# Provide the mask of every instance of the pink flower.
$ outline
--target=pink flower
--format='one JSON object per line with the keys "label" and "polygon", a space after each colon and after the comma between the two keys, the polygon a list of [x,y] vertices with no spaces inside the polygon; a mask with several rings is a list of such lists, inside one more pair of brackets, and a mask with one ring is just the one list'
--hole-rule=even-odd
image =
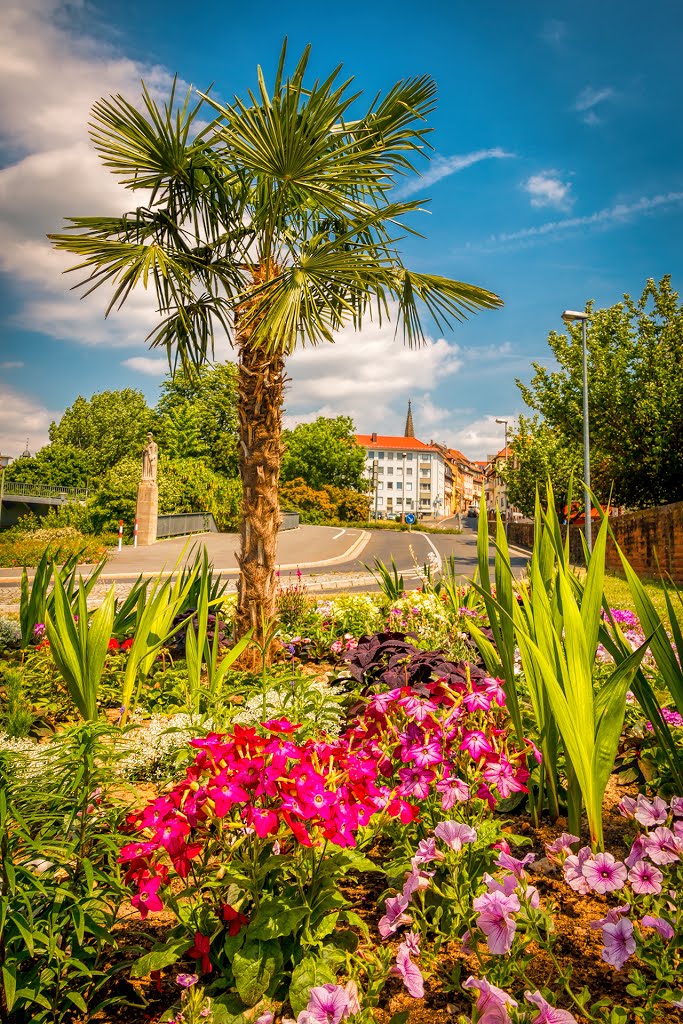
{"label": "pink flower", "polygon": [[507,896],[503,892],[495,891],[491,893],[485,893],[474,899],[473,906],[478,913],[476,924],[486,937],[489,950],[493,955],[502,955],[510,951],[516,928],[516,923],[511,915],[521,909],[518,897],[514,894]]}
{"label": "pink flower", "polygon": [[474,760],[478,760],[486,753],[491,753],[493,749],[490,744],[484,733],[478,730],[467,730],[463,732],[463,737],[459,749],[462,751],[467,751]]}
{"label": "pink flower", "polygon": [[378,929],[382,938],[385,939],[398,930],[402,925],[412,923],[412,917],[405,913],[410,901],[408,897],[402,895],[394,897],[391,897],[386,900],[385,909],[385,914],[380,920],[378,924]]}
{"label": "pink flower", "polygon": [[201,960],[201,965],[202,973],[208,973],[212,971],[212,965],[209,957],[210,947],[210,938],[197,931],[194,937],[194,945],[188,951],[188,956]]}
{"label": "pink flower", "polygon": [[471,976],[463,982],[463,989],[475,989],[478,993],[475,1005],[478,1016],[479,1024],[510,1024],[510,1018],[507,1007],[517,1007],[517,1003],[513,998],[501,989],[491,984],[485,979],[476,979]]}
{"label": "pink flower", "polygon": [[412,946],[405,942],[399,945],[395,967],[390,971],[400,976],[409,994],[414,998],[424,998],[424,981],[421,973],[418,967],[412,961],[410,955]]}
{"label": "pink flower", "polygon": [[636,863],[641,860],[646,856],[646,845],[645,836],[639,834],[634,841],[628,856],[624,859],[624,863],[630,868]]}
{"label": "pink flower", "polygon": [[431,879],[434,873],[421,871],[417,866],[413,866],[405,881],[403,888],[403,895],[406,899],[410,900],[415,892],[426,890],[430,885]]}
{"label": "pink flower", "polygon": [[537,1016],[533,1018],[532,1024],[577,1024],[576,1017],[567,1010],[554,1008],[545,1000],[539,991],[532,993],[528,991],[524,993],[526,1000],[539,1008],[539,1012]]}
{"label": "pink flower", "polygon": [[521,859],[513,857],[508,851],[502,849],[495,863],[502,868],[511,871],[516,878],[521,878],[524,873],[527,866],[533,863],[536,859],[535,853],[528,853]]}
{"label": "pink flower", "polygon": [[424,863],[430,862],[434,860],[443,861],[445,857],[442,851],[437,850],[434,837],[421,840],[417,847],[414,855],[411,859],[411,864],[414,866]]}
{"label": "pink flower", "polygon": [[417,799],[426,799],[429,794],[430,783],[435,779],[435,772],[430,769],[420,768],[416,766],[409,768],[401,768],[398,773],[403,783],[401,789],[402,795],[407,796],[412,794]]}
{"label": "pink flower", "polygon": [[646,828],[664,824],[668,815],[668,804],[657,795],[651,803],[643,794],[638,794],[634,816],[637,821]]}
{"label": "pink flower", "polygon": [[645,849],[647,854],[655,864],[662,865],[673,863],[679,860],[682,847],[680,841],[669,828],[658,827],[645,836]]}
{"label": "pink flower", "polygon": [[617,860],[610,853],[600,853],[586,859],[582,866],[582,872],[591,889],[602,894],[618,890],[625,885],[627,877],[627,870],[625,865]]}
{"label": "pink flower", "polygon": [[348,999],[348,1012],[350,1016],[360,1012],[361,1008],[358,993],[358,989],[356,983],[351,978],[344,987],[344,990]]}
{"label": "pink flower", "polygon": [[602,959],[607,963],[613,966],[618,970],[622,969],[625,963],[636,951],[636,943],[633,937],[633,923],[626,917],[621,917],[615,923],[607,922],[602,925],[602,931],[604,947],[602,951]]}
{"label": "pink flower", "polygon": [[644,861],[640,860],[635,863],[628,873],[628,878],[634,892],[639,895],[646,894],[659,894],[662,890],[663,875],[655,866]]}
{"label": "pink flower", "polygon": [[669,922],[662,918],[649,915],[645,915],[642,919],[641,924],[645,927],[654,928],[665,941],[669,941],[674,935],[674,929]]}
{"label": "pink flower", "polygon": [[683,817],[683,797],[672,797],[670,804],[671,812],[674,817]]}
{"label": "pink flower", "polygon": [[309,1024],[339,1024],[343,1017],[348,1016],[349,1004],[349,997],[343,987],[334,984],[328,983],[321,986],[317,986],[310,989],[307,1011]]}
{"label": "pink flower", "polygon": [[634,817],[637,804],[635,798],[628,796],[624,796],[617,807],[617,809],[621,815],[629,819],[633,819]]}
{"label": "pink flower", "polygon": [[[139,912],[143,920],[146,918],[149,912],[155,912],[163,909],[163,904],[157,893],[162,881],[161,877],[157,876],[152,876],[140,881],[139,893],[132,897],[131,903]],[[150,874],[145,871],[145,875]]]}
{"label": "pink flower", "polygon": [[448,812],[457,802],[465,802],[470,799],[470,790],[466,783],[459,779],[455,778],[440,779],[436,784],[436,790],[442,793],[442,809]]}
{"label": "pink flower", "polygon": [[440,822],[434,830],[434,834],[445,842],[453,851],[458,852],[462,849],[463,844],[474,843],[477,838],[477,834],[476,830],[462,823],[451,820],[450,821]]}
{"label": "pink flower", "polygon": [[199,979],[197,974],[180,973],[176,978],[176,981],[178,985],[184,988],[188,988],[193,986],[197,983]]}
{"label": "pink flower", "polygon": [[583,866],[586,861],[592,854],[590,847],[584,847],[575,855],[571,855],[566,858],[563,865],[563,871],[565,880],[570,887],[579,894],[585,895],[591,890],[586,879],[583,874]]}
{"label": "pink flower", "polygon": [[556,863],[562,863],[564,859],[572,854],[571,846],[579,841],[579,837],[564,832],[558,838],[551,843],[546,845],[546,851],[550,860]]}
{"label": "pink flower", "polygon": [[406,948],[410,956],[419,956],[420,952],[420,934],[412,930],[405,934],[403,942],[401,945]]}

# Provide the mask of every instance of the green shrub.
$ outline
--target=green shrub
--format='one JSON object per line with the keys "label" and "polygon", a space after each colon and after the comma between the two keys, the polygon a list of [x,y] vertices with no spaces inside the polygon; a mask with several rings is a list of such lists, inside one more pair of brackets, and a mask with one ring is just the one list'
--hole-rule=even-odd
{"label": "green shrub", "polygon": [[87,537],[71,526],[53,529],[40,528],[28,533],[14,528],[3,533],[0,537],[0,566],[7,567],[36,566],[44,552],[49,548],[53,559],[60,564],[70,557],[77,554],[79,562],[86,563],[98,562],[106,553],[106,548],[101,538]]}

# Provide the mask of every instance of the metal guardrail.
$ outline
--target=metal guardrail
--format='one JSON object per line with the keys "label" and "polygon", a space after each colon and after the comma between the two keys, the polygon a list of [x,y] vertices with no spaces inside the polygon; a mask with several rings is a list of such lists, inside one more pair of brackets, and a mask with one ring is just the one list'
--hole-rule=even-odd
{"label": "metal guardrail", "polygon": [[300,516],[298,512],[287,511],[281,513],[282,517],[279,529],[282,531],[294,529],[298,528],[300,524]]}
{"label": "metal guardrail", "polygon": [[209,532],[219,532],[212,513],[205,513],[171,514],[158,516],[157,523],[157,537],[161,538],[186,535],[194,533]]}
{"label": "metal guardrail", "polygon": [[88,495],[88,488],[74,487],[62,487],[53,485],[31,484],[14,481],[7,481],[4,485],[3,491],[5,499],[13,497],[32,498],[53,498],[64,501],[85,500]]}

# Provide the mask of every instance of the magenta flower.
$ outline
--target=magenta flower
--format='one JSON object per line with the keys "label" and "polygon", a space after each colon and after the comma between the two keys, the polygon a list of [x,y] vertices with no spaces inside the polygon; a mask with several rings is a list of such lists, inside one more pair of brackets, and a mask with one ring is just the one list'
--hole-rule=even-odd
{"label": "magenta flower", "polygon": [[679,860],[683,845],[669,828],[658,827],[645,836],[645,847],[646,853],[655,864],[662,865],[670,864]]}
{"label": "magenta flower", "polygon": [[463,737],[459,749],[462,751],[467,751],[474,760],[479,760],[485,753],[491,753],[493,749],[490,744],[484,733],[478,730],[467,730],[463,732]]}
{"label": "magenta flower", "polygon": [[321,986],[317,986],[310,989],[309,1000],[307,1011],[309,1024],[339,1024],[344,1017],[348,1015],[349,1007],[349,997],[343,987],[330,983]]}
{"label": "magenta flower", "polygon": [[401,946],[406,948],[410,956],[419,956],[420,952],[420,934],[412,930],[404,935],[404,939]]}
{"label": "magenta flower", "polygon": [[477,834],[476,830],[462,823],[451,820],[450,821],[440,822],[434,830],[434,834],[445,842],[453,851],[458,852],[462,849],[463,845],[475,842],[477,838]]}
{"label": "magenta flower", "polygon": [[668,813],[668,804],[661,798],[656,796],[653,801],[649,801],[643,794],[639,794],[636,801],[636,808],[634,812],[635,819],[642,825],[647,828],[651,828],[655,826],[664,824],[667,819]]}
{"label": "magenta flower", "polygon": [[413,963],[410,957],[410,948],[408,944],[404,942],[399,945],[395,967],[392,968],[391,972],[400,976],[409,994],[414,998],[424,998],[424,982],[423,977],[417,965]]}
{"label": "magenta flower", "polygon": [[683,797],[674,797],[671,799],[670,806],[671,812],[674,817],[683,817]]}
{"label": "magenta flower", "polygon": [[163,909],[163,904],[161,898],[157,895],[161,884],[161,877],[157,876],[141,879],[138,894],[132,897],[131,903],[139,912],[143,920],[146,918],[149,912],[155,912]]}
{"label": "magenta flower", "polygon": [[478,913],[476,924],[486,937],[489,950],[493,955],[502,955],[510,951],[516,928],[516,923],[512,915],[520,910],[519,898],[514,894],[507,896],[503,892],[495,891],[491,893],[485,893],[474,899],[473,906]]}
{"label": "magenta flower", "polygon": [[623,914],[627,914],[630,910],[630,904],[626,903],[618,907],[610,908],[604,918],[590,923],[590,927],[593,929],[603,928],[608,923],[613,924],[619,921]]}
{"label": "magenta flower", "polygon": [[587,858],[582,866],[582,872],[591,889],[599,893],[603,894],[621,889],[625,885],[627,877],[627,868],[622,862],[618,861],[610,853],[599,853],[594,856]]}
{"label": "magenta flower", "polygon": [[539,1011],[538,1015],[533,1018],[532,1024],[578,1024],[576,1017],[567,1010],[554,1008],[545,1000],[539,991],[532,993],[528,991],[524,993],[526,1000],[538,1007]]}
{"label": "magenta flower", "polygon": [[274,1017],[274,1013],[271,1011],[266,1011],[259,1016],[256,1020],[255,1024],[273,1024]]}
{"label": "magenta flower", "polygon": [[479,1024],[510,1024],[510,1017],[508,1011],[508,1007],[514,1008],[519,1004],[503,990],[491,984],[485,979],[476,979],[471,976],[463,982],[463,989],[475,989],[478,993],[475,1005],[478,1016]]}
{"label": "magenta flower", "polygon": [[645,915],[642,919],[641,924],[645,927],[654,928],[665,941],[669,941],[674,935],[674,929],[669,922],[662,918],[649,915]]}
{"label": "magenta flower", "polygon": [[455,778],[448,778],[437,781],[436,785],[436,790],[442,793],[442,809],[446,811],[450,810],[457,802],[465,802],[470,799],[470,790],[466,783],[459,779]]}
{"label": "magenta flower", "polygon": [[563,865],[563,871],[565,880],[570,887],[579,894],[586,895],[591,890],[586,879],[583,874],[583,865],[592,854],[590,847],[584,847],[575,855],[571,855],[566,858]]}
{"label": "magenta flower", "polygon": [[401,779],[403,784],[401,788],[402,795],[407,796],[412,794],[417,799],[426,799],[429,794],[430,785],[435,777],[435,772],[430,769],[416,767],[404,768],[400,769],[398,773]]}
{"label": "magenta flower", "polygon": [[[632,922],[626,917],[621,917],[615,923],[609,922],[602,924],[602,932],[604,947],[602,951],[602,959],[607,963],[613,966],[618,970],[622,969],[625,963],[636,951],[636,944],[633,934],[634,930]],[[598,924],[594,922],[592,928]]]}
{"label": "magenta flower", "polygon": [[646,856],[646,841],[644,835],[638,835],[634,841],[628,856],[624,859],[624,863],[630,868],[636,863],[641,860]]}
{"label": "magenta flower", "polygon": [[641,860],[635,863],[629,871],[628,876],[629,881],[634,892],[639,895],[648,894],[659,894],[662,890],[663,874],[653,865],[645,861]]}

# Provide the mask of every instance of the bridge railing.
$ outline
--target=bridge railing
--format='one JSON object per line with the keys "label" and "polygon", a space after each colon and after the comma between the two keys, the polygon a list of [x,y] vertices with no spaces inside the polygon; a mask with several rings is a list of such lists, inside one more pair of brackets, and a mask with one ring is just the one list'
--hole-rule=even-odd
{"label": "bridge railing", "polygon": [[4,498],[18,497],[27,498],[33,497],[40,498],[54,498],[66,501],[79,500],[85,500],[88,495],[88,488],[76,487],[63,487],[52,485],[22,483],[17,481],[9,481],[4,484]]}

